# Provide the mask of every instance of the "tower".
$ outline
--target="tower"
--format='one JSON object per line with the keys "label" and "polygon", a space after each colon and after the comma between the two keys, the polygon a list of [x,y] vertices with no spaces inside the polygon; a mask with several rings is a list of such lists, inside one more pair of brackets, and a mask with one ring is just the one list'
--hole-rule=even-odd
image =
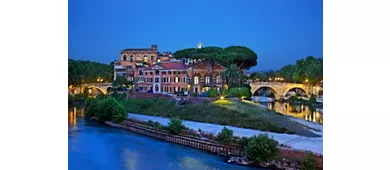
{"label": "tower", "polygon": [[200,42],[198,42],[197,48],[200,49],[202,48],[202,43]]}

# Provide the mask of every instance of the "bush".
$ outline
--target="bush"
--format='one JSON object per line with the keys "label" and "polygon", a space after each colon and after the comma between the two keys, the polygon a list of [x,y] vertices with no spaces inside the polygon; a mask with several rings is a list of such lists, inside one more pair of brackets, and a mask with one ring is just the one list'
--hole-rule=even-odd
{"label": "bush", "polygon": [[178,135],[179,134],[185,129],[185,127],[182,123],[182,120],[178,118],[174,117],[175,118],[172,118],[168,124],[168,129],[170,134]]}
{"label": "bush", "polygon": [[90,97],[86,99],[85,104],[85,108],[88,108],[92,103],[97,102],[97,99],[95,98]]}
{"label": "bush", "polygon": [[88,103],[89,103],[85,113],[86,113],[86,117],[89,117],[96,116],[100,122],[108,121],[112,121],[118,123],[122,122],[126,117],[126,113],[124,107],[115,100],[116,99],[111,98],[107,98],[103,100],[95,100],[91,99]]}
{"label": "bush", "polygon": [[233,139],[233,130],[227,129],[229,128],[224,127],[220,133],[218,133],[217,137],[217,141],[218,141],[224,144],[228,144],[232,143]]}
{"label": "bush", "polygon": [[277,149],[278,143],[278,142],[271,138],[269,138],[267,134],[263,135],[262,134],[260,135],[251,137],[245,147],[245,152],[249,160],[257,162],[264,161],[269,161],[273,159],[276,155],[278,151]]}
{"label": "bush", "polygon": [[250,140],[246,137],[242,137],[241,139],[240,137],[238,144],[239,142],[239,144],[243,149],[246,145],[247,147],[247,145],[249,141]]}
{"label": "bush", "polygon": [[87,103],[85,114],[86,118],[91,118],[89,117],[97,116],[98,113],[100,108],[99,109],[99,104],[98,100],[88,100]]}
{"label": "bush", "polygon": [[101,94],[103,93],[99,93],[96,97],[97,100],[102,100],[107,98],[107,95]]}
{"label": "bush", "polygon": [[208,92],[207,90],[208,94],[207,92],[208,96],[209,97],[217,97],[218,93],[217,89],[215,88],[210,89]]}
{"label": "bush", "polygon": [[304,155],[304,160],[303,160],[301,169],[304,170],[316,170],[317,168],[317,162],[315,158],[314,159],[314,154],[311,152],[309,152]]}

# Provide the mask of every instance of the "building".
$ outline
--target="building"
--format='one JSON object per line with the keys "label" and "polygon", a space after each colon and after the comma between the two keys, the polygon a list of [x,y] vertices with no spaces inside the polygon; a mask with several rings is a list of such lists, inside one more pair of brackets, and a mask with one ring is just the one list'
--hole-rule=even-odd
{"label": "building", "polygon": [[135,74],[138,70],[142,70],[152,65],[162,61],[169,60],[172,56],[173,55],[169,52],[165,52],[162,54],[158,53],[157,45],[152,45],[151,48],[128,48],[121,51],[120,52],[120,60],[116,62],[115,61],[114,70],[114,79],[115,81],[117,76],[125,76],[128,80],[133,81],[135,81]]}
{"label": "building", "polygon": [[138,49],[125,49],[120,52],[120,61],[115,63],[114,70],[114,81],[117,76],[124,76],[129,80],[134,82],[135,90],[139,92],[167,93],[171,93],[173,94],[179,92],[200,94],[210,89],[211,87],[210,81],[213,77],[214,83],[214,87],[221,89],[223,84],[221,73],[224,69],[222,65],[216,64],[214,67],[214,73],[212,77],[210,72],[206,64],[198,62],[191,62],[173,59],[172,53],[169,52],[159,53],[156,45],[152,45],[152,48]]}

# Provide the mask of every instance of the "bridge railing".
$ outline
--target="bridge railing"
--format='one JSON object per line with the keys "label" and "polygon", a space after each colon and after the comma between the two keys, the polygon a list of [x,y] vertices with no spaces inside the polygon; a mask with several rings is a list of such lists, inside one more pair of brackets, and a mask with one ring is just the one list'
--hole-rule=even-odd
{"label": "bridge railing", "polygon": [[306,84],[295,83],[281,82],[253,82],[249,84],[258,85],[308,85]]}

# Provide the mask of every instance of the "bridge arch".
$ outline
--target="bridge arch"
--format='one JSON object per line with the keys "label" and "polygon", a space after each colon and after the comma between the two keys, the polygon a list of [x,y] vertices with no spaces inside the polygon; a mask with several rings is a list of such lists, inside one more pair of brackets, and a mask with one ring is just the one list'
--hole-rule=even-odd
{"label": "bridge arch", "polygon": [[98,90],[104,94],[105,95],[107,95],[108,91],[106,90],[109,88],[104,88],[94,85],[90,85],[86,87],[89,88],[94,88]]}
{"label": "bridge arch", "polygon": [[285,97],[289,91],[293,90],[294,89],[298,89],[302,91],[307,95],[309,95],[308,91],[309,93],[309,90],[308,89],[304,87],[300,87],[296,86],[297,87],[291,86],[293,87],[288,87],[286,91],[283,92],[285,93],[281,94]]}
{"label": "bridge arch", "polygon": [[267,88],[268,89],[273,93],[275,98],[277,98],[279,95],[277,91],[273,88],[270,86],[261,86],[257,88],[252,95],[255,96],[258,92],[259,94],[259,90],[263,88]]}

